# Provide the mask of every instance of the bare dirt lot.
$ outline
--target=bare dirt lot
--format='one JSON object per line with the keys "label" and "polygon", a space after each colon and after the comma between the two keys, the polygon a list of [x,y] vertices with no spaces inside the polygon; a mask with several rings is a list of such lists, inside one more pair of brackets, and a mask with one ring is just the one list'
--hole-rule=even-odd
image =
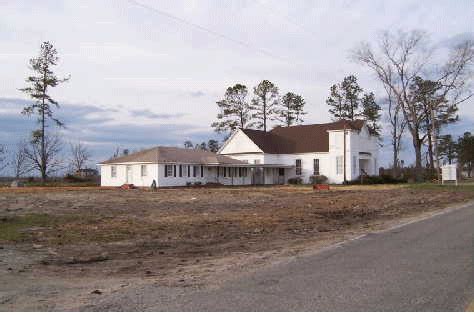
{"label": "bare dirt lot", "polygon": [[81,188],[44,188],[0,189],[0,310],[60,310],[77,309],[86,302],[91,294],[112,293],[122,287],[152,281],[163,286],[189,286],[210,285],[241,271],[247,271],[268,263],[377,229],[454,204],[474,199],[474,189],[418,189],[396,186],[379,186],[375,188],[344,188],[323,192],[314,192],[308,187],[286,187],[172,189],[155,192],[140,190],[123,191],[115,189]]}

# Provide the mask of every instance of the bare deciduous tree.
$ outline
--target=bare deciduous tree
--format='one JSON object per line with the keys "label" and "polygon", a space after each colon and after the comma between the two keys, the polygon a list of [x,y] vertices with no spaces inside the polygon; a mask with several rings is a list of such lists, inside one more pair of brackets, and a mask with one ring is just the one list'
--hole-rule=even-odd
{"label": "bare deciduous tree", "polygon": [[79,142],[75,143],[70,143],[70,164],[73,172],[79,171],[80,170],[84,168],[86,164],[90,159],[91,155],[88,149],[83,143]]}
{"label": "bare deciduous tree", "polygon": [[4,145],[0,144],[0,172],[4,170],[8,164],[7,157],[6,147]]}
{"label": "bare deciduous tree", "polygon": [[399,157],[402,144],[402,138],[405,132],[406,122],[403,118],[401,111],[400,105],[398,101],[394,95],[392,90],[384,84],[384,86],[387,96],[384,103],[386,107],[387,117],[390,127],[390,132],[392,149],[393,153],[392,170],[392,175],[396,178],[399,174],[400,161]]}
{"label": "bare deciduous tree", "polygon": [[26,175],[32,171],[32,166],[29,162],[28,156],[27,155],[28,143],[26,140],[22,140],[17,143],[15,151],[11,158],[11,163],[15,177],[19,178]]}
{"label": "bare deciduous tree", "polygon": [[425,73],[431,72],[431,80],[442,83],[443,89],[442,95],[452,104],[459,104],[472,96],[468,88],[470,68],[474,59],[474,45],[473,41],[468,41],[454,48],[444,65],[433,71],[434,67],[431,56],[434,50],[430,49],[428,35],[424,32],[415,30],[410,32],[401,32],[396,33],[384,32],[378,42],[378,50],[376,51],[367,43],[361,43],[358,48],[354,50],[353,55],[354,59],[372,69],[380,81],[393,92],[405,120],[406,126],[410,133],[415,151],[415,163],[417,179],[421,178],[422,160],[422,150],[424,138],[421,121],[421,115],[425,116],[425,112],[419,110],[413,95],[410,91],[410,87],[414,86],[417,77],[423,77]]}
{"label": "bare deciduous tree", "polygon": [[[63,167],[63,162],[59,155],[60,155],[62,143],[60,137],[57,135],[46,135],[44,139],[36,137],[32,140],[27,148],[26,147],[25,153],[28,160],[31,165],[32,169],[36,170],[46,177],[55,172],[59,170]],[[44,164],[48,166],[47,168],[44,168]]]}

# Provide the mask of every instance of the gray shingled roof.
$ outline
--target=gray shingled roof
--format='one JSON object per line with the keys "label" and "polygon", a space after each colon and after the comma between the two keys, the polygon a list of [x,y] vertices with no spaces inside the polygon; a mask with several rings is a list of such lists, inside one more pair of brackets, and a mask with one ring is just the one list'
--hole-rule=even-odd
{"label": "gray shingled roof", "polygon": [[242,165],[246,163],[239,160],[215,154],[216,153],[195,149],[188,149],[173,147],[158,146],[150,149],[144,150],[124,156],[110,159],[98,164],[114,164],[134,162],[153,163],[185,163],[209,165]]}
{"label": "gray shingled roof", "polygon": [[277,127],[268,132],[259,130],[247,129],[241,130],[264,152],[274,154],[285,154],[315,152],[329,152],[329,130],[341,130],[345,128],[353,130],[360,130],[366,122],[362,120],[348,121],[340,120],[340,121],[324,124],[301,125],[288,127]]}

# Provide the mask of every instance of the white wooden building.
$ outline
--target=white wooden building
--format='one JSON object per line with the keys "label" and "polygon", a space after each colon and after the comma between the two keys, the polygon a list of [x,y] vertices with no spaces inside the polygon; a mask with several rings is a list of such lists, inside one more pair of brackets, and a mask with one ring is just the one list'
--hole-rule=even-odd
{"label": "white wooden building", "polygon": [[[228,185],[249,185],[255,183],[253,175],[257,173],[256,166],[243,161],[201,150],[159,146],[154,148],[107,160],[99,164],[101,173],[101,186],[120,186],[124,184],[132,184],[139,187],[150,187],[154,179],[158,187],[188,186],[198,183],[203,185],[210,183]],[[287,167],[282,165],[267,165],[266,168],[276,168]],[[281,184],[286,181],[282,177]]]}
{"label": "white wooden building", "polygon": [[228,185],[285,184],[291,178],[300,177],[304,183],[309,183],[312,175],[325,175],[331,183],[342,183],[345,175],[346,180],[356,179],[362,174],[373,175],[378,173],[378,150],[377,137],[370,133],[364,121],[355,121],[341,121],[325,124],[304,125],[288,127],[277,127],[267,132],[249,129],[236,130],[223,145],[217,154],[205,151],[161,146],[105,161],[100,164],[102,186],[119,186],[126,183],[142,186],[150,186],[155,179],[158,187],[184,186],[198,182],[202,184],[213,183]]}
{"label": "white wooden building", "polygon": [[267,165],[281,164],[291,168],[279,170],[265,169],[264,183],[274,183],[271,179],[275,175],[270,172],[284,172],[284,178],[300,177],[305,183],[309,183],[311,175],[325,175],[330,183],[342,183],[344,179],[344,167],[346,180],[350,181],[357,178],[362,174],[373,175],[378,174],[378,148],[377,137],[370,133],[364,120],[348,121],[341,120],[336,122],[321,124],[303,125],[287,127],[277,127],[270,131],[266,132],[259,130],[245,129],[235,131],[219,151],[218,154],[254,164]]}

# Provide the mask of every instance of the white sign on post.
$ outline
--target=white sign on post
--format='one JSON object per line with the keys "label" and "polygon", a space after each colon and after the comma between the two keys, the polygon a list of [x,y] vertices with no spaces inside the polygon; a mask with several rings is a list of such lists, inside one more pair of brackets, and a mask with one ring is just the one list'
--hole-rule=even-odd
{"label": "white sign on post", "polygon": [[456,185],[458,185],[457,176],[457,166],[454,164],[449,164],[451,165],[446,165],[442,166],[442,183],[443,185],[445,181],[455,181]]}

